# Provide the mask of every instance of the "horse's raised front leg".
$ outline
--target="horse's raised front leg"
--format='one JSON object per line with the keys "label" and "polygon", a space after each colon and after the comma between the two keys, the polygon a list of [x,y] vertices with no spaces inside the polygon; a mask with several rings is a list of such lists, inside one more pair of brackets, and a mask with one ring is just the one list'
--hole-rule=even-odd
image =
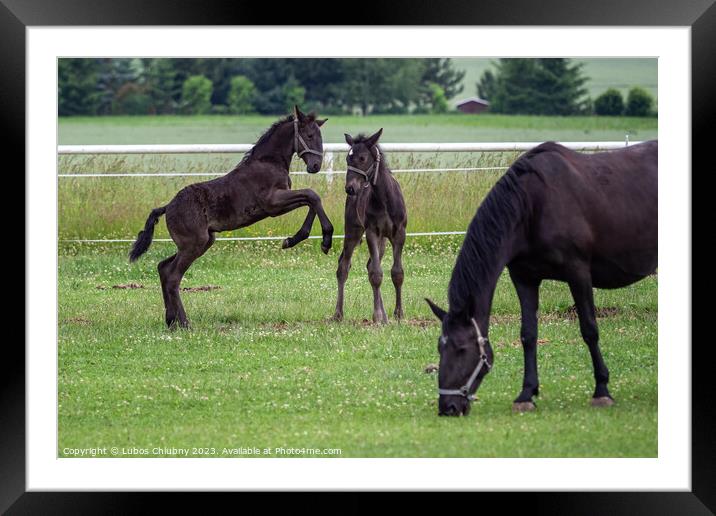
{"label": "horse's raised front leg", "polygon": [[309,189],[293,190],[278,189],[272,191],[265,200],[262,207],[270,216],[274,217],[282,215],[302,206],[309,206],[315,213],[318,217],[321,224],[323,238],[322,239],[321,248],[323,252],[327,254],[331,247],[332,241],[333,227],[322,206],[321,199],[313,190]]}
{"label": "horse's raised front leg", "polygon": [[382,255],[381,248],[384,250],[385,243],[382,238],[370,230],[366,230],[366,239],[370,255],[367,265],[369,280],[373,290],[374,303],[373,318],[373,322],[383,324],[387,323],[387,318],[382,299],[380,288],[383,277],[381,262]]}
{"label": "horse's raised front leg", "polygon": [[346,229],[346,235],[344,241],[343,248],[338,261],[338,267],[336,273],[338,288],[336,307],[335,312],[332,319],[336,321],[342,321],[344,317],[344,288],[351,266],[352,257],[355,247],[359,244],[362,234],[362,230],[352,230]]}
{"label": "horse's raised front leg", "polygon": [[599,346],[599,335],[594,304],[592,283],[589,274],[586,273],[568,283],[574,300],[579,319],[581,334],[589,349],[593,364],[595,383],[595,390],[592,400],[592,406],[609,406],[615,402],[609,393],[607,386],[609,379],[609,372],[604,362]]}
{"label": "horse's raised front leg", "polygon": [[524,373],[522,390],[513,403],[513,410],[520,412],[534,410],[535,406],[533,396],[539,395],[539,386],[537,366],[538,311],[539,281],[533,282],[525,281],[518,278],[510,271],[512,280],[519,298],[521,313],[521,339],[524,357]]}
{"label": "horse's raised front leg", "polygon": [[309,207],[307,215],[300,229],[291,237],[285,239],[282,244],[282,249],[290,248],[301,242],[309,237],[312,226],[316,216],[316,211]]}

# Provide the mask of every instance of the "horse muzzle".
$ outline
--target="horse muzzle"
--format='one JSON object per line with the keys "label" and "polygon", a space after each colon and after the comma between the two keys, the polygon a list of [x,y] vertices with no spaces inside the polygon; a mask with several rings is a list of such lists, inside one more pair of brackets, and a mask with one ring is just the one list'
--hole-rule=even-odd
{"label": "horse muzzle", "polygon": [[447,395],[443,396],[440,396],[438,402],[438,416],[465,416],[469,414],[471,406],[470,401],[464,397],[452,395]]}

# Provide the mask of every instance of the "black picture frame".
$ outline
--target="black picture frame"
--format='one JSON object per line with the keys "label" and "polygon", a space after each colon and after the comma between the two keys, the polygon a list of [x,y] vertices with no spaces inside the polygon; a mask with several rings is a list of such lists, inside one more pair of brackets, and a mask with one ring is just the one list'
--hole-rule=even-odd
{"label": "black picture frame", "polygon": [[[528,25],[687,26],[691,28],[692,60],[692,154],[693,171],[701,164],[703,174],[713,174],[713,164],[709,157],[708,130],[716,119],[716,8],[713,0],[687,1],[672,0],[657,2],[646,0],[617,1],[545,0],[538,2],[523,0],[458,1],[430,3],[419,0],[392,2],[363,8],[338,11],[328,2],[297,3],[293,8],[279,9],[269,2],[193,2],[189,0],[0,0],[0,112],[5,131],[5,154],[15,154],[19,163],[25,164],[25,30],[28,26],[131,25],[314,25],[320,22],[331,25]],[[692,347],[692,492],[552,493],[508,494],[510,506],[537,507],[542,514],[709,514],[716,511],[716,434],[712,426],[715,405],[710,398],[714,344],[705,341],[701,347]],[[144,493],[50,493],[26,492],[25,437],[25,353],[17,338],[5,337],[0,376],[0,511],[9,514],[66,513],[80,514],[144,512],[149,494]],[[158,494],[165,511],[173,504],[189,510],[185,494]],[[676,343],[665,352],[682,353],[691,343],[691,334],[684,328],[684,342]],[[480,494],[480,502],[486,499],[504,503],[499,494]],[[424,506],[422,495],[412,500]],[[358,508],[362,502],[341,506]],[[325,19],[319,20],[319,13],[326,13]],[[257,502],[244,499],[243,505]],[[31,272],[23,265],[26,277]],[[18,187],[25,191],[23,180]]]}

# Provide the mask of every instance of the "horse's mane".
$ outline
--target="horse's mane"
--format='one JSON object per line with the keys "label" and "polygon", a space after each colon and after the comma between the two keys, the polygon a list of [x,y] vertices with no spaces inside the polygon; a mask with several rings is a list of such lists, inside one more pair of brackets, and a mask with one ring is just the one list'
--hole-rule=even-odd
{"label": "horse's mane", "polygon": [[[288,122],[292,122],[294,118],[294,114],[290,114],[276,121],[260,136],[252,147],[244,156],[237,166],[249,163],[254,156],[254,151],[267,142],[273,135],[279,127]],[[306,119],[310,122],[315,121],[316,117],[315,113],[311,112],[306,115]]]}
{"label": "horse's mane", "polygon": [[470,308],[473,298],[481,288],[489,288],[487,281],[496,274],[495,269],[500,266],[500,251],[504,242],[512,233],[517,225],[528,213],[528,197],[519,180],[520,176],[527,173],[538,173],[530,163],[532,157],[549,149],[535,148],[520,157],[498,181],[483,201],[469,226],[452,274],[448,292],[450,312],[463,313]]}

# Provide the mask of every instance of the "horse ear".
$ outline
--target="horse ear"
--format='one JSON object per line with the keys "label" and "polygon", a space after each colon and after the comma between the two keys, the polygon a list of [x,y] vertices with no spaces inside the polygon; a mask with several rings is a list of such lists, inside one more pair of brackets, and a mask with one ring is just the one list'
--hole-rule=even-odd
{"label": "horse ear", "polygon": [[304,113],[301,112],[297,105],[294,105],[294,115],[302,124],[305,120],[305,116]]}
{"label": "horse ear", "polygon": [[428,304],[435,315],[442,322],[447,314],[447,312],[446,311],[442,309],[434,303],[429,299],[425,297],[425,300]]}
{"label": "horse ear", "polygon": [[316,124],[320,127],[328,120],[326,119],[322,119],[324,120],[316,120]]}
{"label": "horse ear", "polygon": [[372,147],[372,146],[376,145],[379,139],[382,134],[383,128],[381,128],[381,129],[371,136],[369,137],[367,141],[368,145]]}
{"label": "horse ear", "polygon": [[352,136],[346,133],[344,133],[345,140],[348,145],[352,147],[354,142]]}

